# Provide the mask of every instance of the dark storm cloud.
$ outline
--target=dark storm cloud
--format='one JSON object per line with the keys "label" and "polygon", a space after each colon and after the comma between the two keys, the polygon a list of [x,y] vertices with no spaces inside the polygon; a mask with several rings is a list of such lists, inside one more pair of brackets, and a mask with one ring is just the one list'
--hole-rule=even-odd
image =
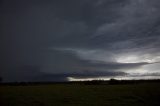
{"label": "dark storm cloud", "polygon": [[[86,0],[41,0],[37,1],[29,0],[1,0],[0,9],[1,19],[0,17],[2,39],[1,40],[1,64],[2,76],[12,79],[12,74],[14,73],[13,77],[19,79],[33,79],[29,77],[39,78],[44,77],[49,80],[51,76],[62,76],[63,81],[67,76],[89,76],[89,73],[91,76],[114,75],[121,75],[127,70],[142,67],[151,66],[144,60],[149,60],[155,62],[160,61],[159,57],[160,49],[159,51],[160,41],[160,13],[159,15],[160,7],[160,0]],[[25,71],[19,67],[25,66],[27,65],[39,68],[38,71],[29,69],[33,71]],[[132,55],[129,59],[127,58],[125,63],[117,61],[121,56],[125,57]],[[128,64],[127,61],[133,59],[134,61]],[[135,55],[139,55],[139,59],[135,59]],[[20,78],[26,74],[22,74],[27,72],[26,77]],[[158,69],[156,65],[151,69]],[[31,72],[35,72],[34,76]],[[125,71],[118,71],[123,70]]]}
{"label": "dark storm cloud", "polygon": [[[45,72],[56,73],[78,73],[85,73],[85,70],[90,71],[97,70],[101,71],[105,69],[105,71],[113,71],[115,69],[123,69],[131,67],[135,67],[135,68],[148,63],[122,63],[110,62],[96,61],[97,60],[93,61],[88,59],[83,59],[77,56],[76,53],[69,51],[50,50],[50,51],[47,55],[47,57],[45,57],[46,61],[44,61],[43,70],[47,71]],[[55,71],[52,70],[54,69]]]}
{"label": "dark storm cloud", "polygon": [[127,74],[124,72],[120,72],[117,70],[124,70],[132,68],[136,68],[135,69],[142,66],[150,64],[155,64],[153,63],[142,62],[138,63],[124,63],[112,62],[96,61],[80,58],[75,52],[66,50],[62,51],[63,50],[51,50],[49,49],[50,52],[45,59],[43,67],[41,67],[42,71],[45,70],[45,73],[49,73],[52,75],[71,77],[87,77],[110,76],[116,76],[123,75]]}

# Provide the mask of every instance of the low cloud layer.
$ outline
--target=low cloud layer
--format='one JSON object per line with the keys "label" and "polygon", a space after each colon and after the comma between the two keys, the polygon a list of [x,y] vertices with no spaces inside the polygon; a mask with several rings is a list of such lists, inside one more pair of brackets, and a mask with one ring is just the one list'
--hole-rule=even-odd
{"label": "low cloud layer", "polygon": [[154,73],[160,73],[159,69],[160,53],[160,10],[160,0],[84,0],[53,0],[55,1],[47,0],[40,0],[36,2],[30,0],[25,1],[17,0],[14,1],[10,0],[2,0],[0,3],[0,13],[2,17],[0,18],[1,26],[1,33],[2,37],[1,42],[1,71],[0,73],[4,80],[5,81],[38,81],[42,81],[43,77],[46,81],[61,80],[67,80],[67,77],[98,77],[105,76],[109,78],[119,76],[132,76],[133,74],[145,76],[147,74],[154,76]]}

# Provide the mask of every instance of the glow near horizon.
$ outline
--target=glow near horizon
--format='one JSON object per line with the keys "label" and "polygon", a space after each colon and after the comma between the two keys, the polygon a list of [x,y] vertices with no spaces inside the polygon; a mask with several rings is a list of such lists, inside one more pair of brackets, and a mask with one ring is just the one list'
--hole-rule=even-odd
{"label": "glow near horizon", "polygon": [[134,77],[136,76],[132,77],[134,76],[117,76],[115,77],[103,77],[89,78],[81,78],[67,77],[68,82],[69,81],[86,81],[99,80],[110,80],[112,78],[119,80],[135,80],[148,79],[160,79],[160,76],[140,76]]}
{"label": "glow near horizon", "polygon": [[[120,80],[134,80],[138,79],[136,80],[143,79],[160,79],[160,76],[156,76],[152,75],[144,76],[142,75],[148,73],[148,74],[153,73],[148,71],[150,70],[148,70],[143,66],[142,66],[136,69],[128,69],[126,72],[129,74],[127,75],[121,76],[105,77],[97,77],[91,78],[93,77],[87,78],[83,78],[69,77],[67,78],[69,82],[70,81],[84,81],[99,80],[108,80],[112,78]],[[160,56],[155,57],[153,58],[145,56],[129,55],[125,55],[121,56],[117,58],[116,59],[118,63],[139,63],[143,62],[152,63],[150,64],[155,63],[159,63]],[[149,63],[148,65],[150,65]]]}
{"label": "glow near horizon", "polygon": [[[109,80],[110,78],[121,79],[153,79],[157,78],[160,79],[160,76],[138,76],[138,75],[142,75],[148,73],[148,74],[153,73],[159,72],[159,71],[155,69],[151,69],[149,68],[156,64],[157,66],[157,63],[160,63],[160,54],[152,54],[137,52],[131,52],[121,53],[117,54],[103,50],[88,50],[84,49],[66,48],[58,49],[59,50],[64,50],[71,51],[77,54],[80,58],[92,61],[103,61],[105,64],[105,62],[110,62],[110,58],[109,61],[108,60],[108,55],[110,55],[110,57],[113,57],[113,61],[111,58],[111,62],[114,61],[118,63],[144,63],[142,62],[150,63],[143,66],[143,65],[139,67],[133,69],[133,68],[125,70],[121,69],[117,70],[123,72],[124,72],[128,74],[127,76],[122,76],[108,77],[104,77],[84,78],[68,77],[67,79],[70,81],[80,81],[97,80],[101,79],[104,80]],[[135,75],[134,77],[131,75],[134,75],[137,74],[137,77]],[[107,55],[107,59],[106,57]]]}

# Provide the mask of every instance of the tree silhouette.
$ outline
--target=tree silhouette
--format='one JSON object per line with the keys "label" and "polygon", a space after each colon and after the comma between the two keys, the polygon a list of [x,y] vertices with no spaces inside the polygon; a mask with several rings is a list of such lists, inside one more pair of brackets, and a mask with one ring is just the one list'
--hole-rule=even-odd
{"label": "tree silhouette", "polygon": [[119,84],[119,81],[115,79],[111,78],[109,82],[109,84]]}

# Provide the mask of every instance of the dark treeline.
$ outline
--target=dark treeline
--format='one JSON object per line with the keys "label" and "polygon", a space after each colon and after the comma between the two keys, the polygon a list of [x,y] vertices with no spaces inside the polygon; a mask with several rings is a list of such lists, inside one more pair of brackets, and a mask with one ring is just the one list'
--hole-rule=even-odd
{"label": "dark treeline", "polygon": [[105,80],[100,80],[84,81],[74,81],[58,82],[6,82],[0,83],[0,85],[6,85],[13,86],[18,85],[16,86],[20,85],[19,86],[36,85],[41,85],[56,84],[76,84],[91,85],[111,85],[126,84],[132,84],[147,83],[160,83],[160,79],[146,80],[121,80],[111,79],[107,81]]}

